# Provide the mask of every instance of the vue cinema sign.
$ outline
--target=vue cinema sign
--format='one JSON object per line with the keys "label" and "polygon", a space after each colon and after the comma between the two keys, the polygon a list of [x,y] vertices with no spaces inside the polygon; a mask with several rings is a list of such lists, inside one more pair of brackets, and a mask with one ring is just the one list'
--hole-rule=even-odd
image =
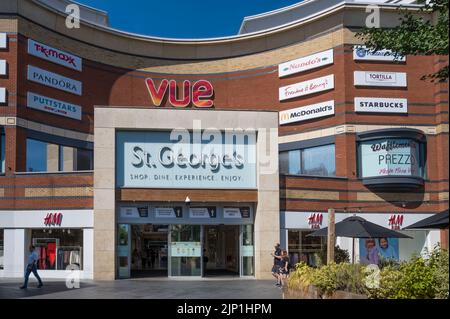
{"label": "vue cinema sign", "polygon": [[[156,106],[163,106],[166,98],[171,106],[183,108],[192,105],[198,108],[209,108],[213,106],[213,101],[212,99],[214,92],[212,84],[206,80],[199,80],[193,83],[187,80],[183,81],[180,89],[175,80],[162,79],[158,86],[152,78],[147,78],[145,81],[153,103]],[[168,97],[167,93],[168,90]]]}

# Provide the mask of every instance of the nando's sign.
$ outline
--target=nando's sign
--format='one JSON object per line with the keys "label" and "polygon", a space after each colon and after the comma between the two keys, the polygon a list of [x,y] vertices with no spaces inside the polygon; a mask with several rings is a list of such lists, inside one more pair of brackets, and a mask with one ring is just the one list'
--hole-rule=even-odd
{"label": "nando's sign", "polygon": [[214,93],[213,86],[208,80],[199,80],[195,82],[191,82],[185,79],[182,83],[179,83],[175,80],[162,79],[155,80],[151,78],[147,78],[145,81],[147,87],[152,101],[155,106],[164,106],[166,100],[171,106],[175,107],[184,108],[191,105],[197,108],[208,108],[213,107],[213,100],[212,100]]}

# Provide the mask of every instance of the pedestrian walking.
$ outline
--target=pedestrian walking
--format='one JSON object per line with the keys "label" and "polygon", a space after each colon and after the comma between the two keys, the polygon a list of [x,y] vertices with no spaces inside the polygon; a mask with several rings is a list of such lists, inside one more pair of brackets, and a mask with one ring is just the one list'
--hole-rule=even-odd
{"label": "pedestrian walking", "polygon": [[271,253],[271,256],[274,257],[274,261],[272,269],[272,274],[275,278],[277,280],[276,284],[278,287],[279,283],[279,279],[278,276],[281,263],[281,254],[282,250],[279,243],[278,243],[274,246],[274,250],[275,249],[273,253]]}
{"label": "pedestrian walking", "polygon": [[281,257],[280,261],[281,260],[278,276],[279,287],[282,288],[283,286],[283,280],[286,279],[289,273],[290,258],[289,257],[286,250],[282,250]]}
{"label": "pedestrian walking", "polygon": [[30,254],[28,258],[27,266],[25,276],[24,282],[23,286],[20,287],[20,289],[27,289],[29,277],[31,273],[32,272],[38,281],[38,288],[41,288],[43,285],[42,281],[40,277],[37,272],[37,263],[39,258],[37,253],[35,250],[35,246],[31,245],[29,247]]}

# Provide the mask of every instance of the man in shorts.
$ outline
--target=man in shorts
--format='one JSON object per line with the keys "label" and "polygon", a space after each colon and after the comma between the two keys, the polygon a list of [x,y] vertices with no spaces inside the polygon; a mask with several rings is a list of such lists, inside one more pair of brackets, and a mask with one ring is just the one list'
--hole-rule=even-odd
{"label": "man in shorts", "polygon": [[281,253],[282,251],[279,243],[276,243],[275,247],[274,245],[274,252],[270,255],[274,257],[274,261],[272,269],[272,274],[277,280],[276,286],[280,285],[279,284],[279,274],[281,262]]}

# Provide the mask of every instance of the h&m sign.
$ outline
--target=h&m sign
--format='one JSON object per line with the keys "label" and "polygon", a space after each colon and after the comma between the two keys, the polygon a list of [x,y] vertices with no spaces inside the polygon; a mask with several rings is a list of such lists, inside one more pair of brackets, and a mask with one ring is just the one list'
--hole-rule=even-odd
{"label": "h&m sign", "polygon": [[61,226],[63,215],[62,213],[47,213],[47,214],[44,219],[44,225],[47,226]]}

